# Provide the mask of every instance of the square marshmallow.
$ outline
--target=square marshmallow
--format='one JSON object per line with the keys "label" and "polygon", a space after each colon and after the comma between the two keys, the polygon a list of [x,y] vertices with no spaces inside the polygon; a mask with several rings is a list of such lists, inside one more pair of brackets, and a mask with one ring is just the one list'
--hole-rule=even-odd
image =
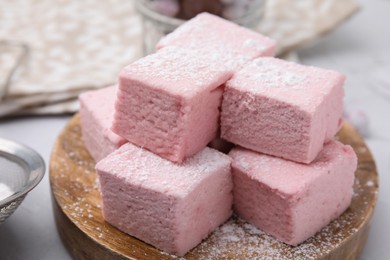
{"label": "square marshmallow", "polygon": [[174,46],[191,49],[201,52],[205,50],[213,50],[209,54],[222,61],[227,65],[234,69],[240,68],[245,63],[260,56],[274,56],[276,45],[274,41],[256,32],[214,15],[207,13],[201,13],[179,27],[174,31],[161,39],[157,45],[157,50],[169,46]]}
{"label": "square marshmallow", "polygon": [[309,163],[315,159],[325,143],[331,140],[340,128],[342,120],[343,98],[344,93],[343,86],[345,78],[342,74],[333,71],[301,65],[274,58],[259,58],[247,64],[227,82],[223,98],[221,117],[221,137],[231,142],[252,150],[303,163]]}
{"label": "square marshmallow", "polygon": [[232,213],[232,183],[230,167],[231,160],[228,156],[210,148],[205,148],[200,152],[186,160],[181,164],[176,164],[162,158],[146,150],[128,143],[98,163],[96,167],[99,178],[101,191],[104,219],[121,230],[158,248],[167,252],[181,256],[194,247],[210,234],[213,230],[226,221]]}
{"label": "square marshmallow", "polygon": [[79,96],[80,108],[80,122],[83,141],[92,158],[97,162],[127,142],[125,139],[112,132],[111,129],[114,116],[114,112],[117,86],[112,86],[101,89],[83,93]]}
{"label": "square marshmallow", "polygon": [[172,47],[165,48],[158,52],[143,58],[124,68],[121,72],[119,78],[119,86],[115,117],[112,130],[134,144],[145,148],[165,158],[175,162],[182,162],[183,159],[200,151],[212,140],[216,137],[219,126],[220,108],[223,90],[222,85],[231,77],[232,72],[226,69],[224,64],[211,59],[206,55],[200,55],[191,51]]}
{"label": "square marshmallow", "polygon": [[243,218],[265,232],[290,245],[297,245],[313,235],[344,212],[350,204],[353,193],[354,174],[357,166],[357,158],[352,148],[335,141],[331,141],[324,148],[316,160],[309,165],[297,163],[279,158],[257,153],[243,148],[235,148],[229,154],[233,160],[232,166],[234,190],[234,210]]}

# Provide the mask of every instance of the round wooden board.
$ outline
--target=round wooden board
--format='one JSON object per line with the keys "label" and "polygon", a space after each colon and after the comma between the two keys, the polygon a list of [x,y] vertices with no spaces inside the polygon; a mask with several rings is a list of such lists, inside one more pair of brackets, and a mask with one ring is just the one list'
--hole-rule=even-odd
{"label": "round wooden board", "polygon": [[[204,241],[185,256],[186,259],[262,259],[266,258],[271,259],[356,259],[363,248],[368,235],[368,226],[377,200],[378,178],[374,161],[365,143],[354,129],[349,124],[345,124],[338,134],[338,139],[345,144],[350,144],[357,153],[359,160],[352,203],[348,210],[341,216],[304,243],[295,247],[289,246],[272,238],[235,216],[213,233]],[[171,259],[176,257],[160,251],[149,245],[118,230],[104,221],[101,212],[101,201],[93,162],[82,142],[78,115],[74,115],[58,138],[51,155],[50,168],[50,182],[53,195],[54,212],[57,226],[61,238],[71,254],[77,259]]]}

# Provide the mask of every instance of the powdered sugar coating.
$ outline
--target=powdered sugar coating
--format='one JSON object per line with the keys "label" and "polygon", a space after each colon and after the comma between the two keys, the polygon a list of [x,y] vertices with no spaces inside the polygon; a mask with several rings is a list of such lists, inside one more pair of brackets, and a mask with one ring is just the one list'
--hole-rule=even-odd
{"label": "powdered sugar coating", "polygon": [[333,88],[342,88],[345,79],[344,75],[338,72],[310,66],[301,65],[293,62],[289,62],[275,58],[267,57],[261,57],[246,64],[240,72],[234,75],[227,85],[241,91],[249,92],[255,95],[261,95],[297,106],[301,109],[312,113],[323,101],[324,96],[329,95]]}
{"label": "powdered sugar coating", "polygon": [[202,13],[187,22],[168,35],[161,39],[157,45],[157,49],[161,49],[170,46],[176,46],[184,48],[192,49],[202,53],[205,49],[212,50],[212,54],[216,56],[227,65],[232,68],[237,69],[250,60],[262,56],[273,56],[275,49],[275,42],[267,37],[223,19],[217,16],[206,13]]}
{"label": "powdered sugar coating", "polygon": [[302,192],[309,187],[312,182],[319,178],[321,172],[326,171],[331,168],[336,167],[344,160],[353,158],[352,162],[356,160],[356,156],[350,146],[346,146],[336,141],[330,141],[324,148],[315,160],[309,165],[297,163],[280,158],[257,153],[241,148],[234,148],[232,152],[228,154],[234,158],[234,166],[247,173],[251,179],[264,183],[281,193],[284,197]]}
{"label": "powdered sugar coating", "polygon": [[140,59],[129,65],[122,70],[120,74],[120,88],[125,89],[128,84],[128,79],[135,80],[144,84],[156,90],[172,93],[173,95],[184,96],[188,98],[195,96],[203,91],[210,90],[219,86],[232,76],[232,70],[226,67],[222,61],[218,61],[213,53],[213,49],[206,49],[200,54],[194,51],[173,47],[169,47],[150,55]]}
{"label": "powdered sugar coating", "polygon": [[99,162],[96,167],[99,171],[107,172],[135,185],[143,186],[156,191],[181,197],[185,197],[195,187],[199,184],[209,172],[219,168],[225,167],[230,164],[231,159],[226,155],[215,150],[207,147],[200,152],[191,157],[187,158],[183,163],[178,164],[162,158],[140,147],[127,143],[106,158]]}

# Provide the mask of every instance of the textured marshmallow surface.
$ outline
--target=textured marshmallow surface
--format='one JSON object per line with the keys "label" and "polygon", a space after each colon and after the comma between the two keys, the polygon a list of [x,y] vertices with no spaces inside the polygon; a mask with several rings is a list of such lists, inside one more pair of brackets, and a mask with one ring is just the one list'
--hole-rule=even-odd
{"label": "textured marshmallow surface", "polygon": [[202,13],[180,26],[173,32],[162,38],[157,45],[157,50],[169,46],[175,46],[192,49],[202,52],[205,49],[212,49],[211,55],[220,60],[234,69],[238,68],[248,61],[261,56],[273,56],[275,51],[275,42],[267,37],[214,15],[206,13]]}
{"label": "textured marshmallow surface", "polygon": [[207,147],[192,157],[188,158],[181,164],[175,164],[137,146],[128,143],[98,163],[96,167],[100,183],[104,216],[107,221],[123,231],[167,252],[181,256],[194,247],[211,232],[230,217],[232,202],[232,182],[230,168],[231,159],[226,155]]}
{"label": "textured marshmallow surface", "polygon": [[284,242],[293,245],[299,244],[314,234],[344,212],[350,204],[353,192],[354,173],[357,166],[357,158],[352,148],[335,141],[331,141],[324,148],[316,160],[309,165],[301,164],[279,158],[257,153],[243,148],[235,148],[228,154],[233,158],[234,208],[240,216],[271,235]]}
{"label": "textured marshmallow surface", "polygon": [[112,86],[97,90],[85,92],[79,96],[80,108],[80,115],[82,135],[83,140],[86,147],[93,159],[97,162],[119,147],[127,141],[111,131],[112,122],[113,122],[117,86]]}
{"label": "textured marshmallow surface", "polygon": [[223,63],[217,61],[205,55],[200,55],[193,51],[170,47],[143,58],[124,68],[121,72],[119,78],[119,86],[115,117],[113,125],[113,131],[135,144],[145,148],[165,158],[175,162],[181,162],[185,158],[196,153],[205,147],[217,134],[222,94],[222,85],[232,76],[232,72],[225,67]]}
{"label": "textured marshmallow surface", "polygon": [[249,149],[299,162],[309,163],[315,159],[325,143],[332,139],[339,129],[341,124],[344,91],[343,86],[345,78],[342,74],[333,71],[312,67],[305,66],[273,58],[259,58],[247,64],[227,82],[223,98],[221,118],[221,135],[224,139]]}

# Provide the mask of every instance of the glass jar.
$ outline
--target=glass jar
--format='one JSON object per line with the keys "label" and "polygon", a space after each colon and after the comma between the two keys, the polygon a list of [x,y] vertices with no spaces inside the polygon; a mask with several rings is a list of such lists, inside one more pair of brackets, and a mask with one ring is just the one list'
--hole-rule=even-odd
{"label": "glass jar", "polygon": [[[206,3],[209,1],[215,1],[212,3],[219,3],[219,7],[214,7],[209,10],[199,5],[200,0],[193,1],[193,0],[136,0],[135,2],[137,11],[141,14],[143,30],[143,51],[144,55],[154,52],[156,43],[164,36],[174,30],[188,19],[204,11],[208,11],[238,24],[252,29],[256,28],[264,14],[265,4],[265,0],[202,0]],[[159,2],[173,2],[177,3],[177,6],[157,4]],[[192,4],[196,5],[192,10],[188,4]],[[185,7],[183,6],[183,2],[187,2]],[[166,7],[165,10],[160,7]]]}

